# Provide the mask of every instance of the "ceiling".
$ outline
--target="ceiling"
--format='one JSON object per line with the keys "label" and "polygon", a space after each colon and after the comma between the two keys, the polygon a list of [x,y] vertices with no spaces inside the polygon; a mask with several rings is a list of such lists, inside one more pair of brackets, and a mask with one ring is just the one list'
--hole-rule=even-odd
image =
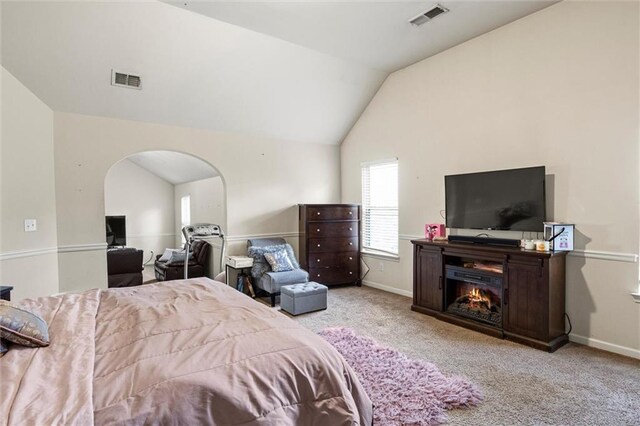
{"label": "ceiling", "polygon": [[[170,4],[223,21],[246,28],[379,70],[393,72],[560,1],[525,0],[497,1],[482,0],[462,1],[458,0],[426,1],[299,1],[177,1],[165,0]],[[409,24],[408,20],[432,8],[439,3],[451,11],[417,27]]]}
{"label": "ceiling", "polygon": [[148,151],[129,156],[127,159],[157,176],[175,185],[218,176],[218,174],[214,168],[204,161],[193,156],[181,153],[169,151]]}
{"label": "ceiling", "polygon": [[[318,2],[308,1],[286,2],[259,1],[249,2],[163,2],[154,0],[99,2],[85,0],[68,2],[3,1],[1,7],[1,65],[55,111],[67,112],[213,130],[255,137],[310,143],[340,144],[389,73],[553,3],[546,1],[441,1],[451,11],[420,27],[412,27],[406,20],[436,4],[432,2]],[[110,85],[112,70],[142,76],[142,91]]]}

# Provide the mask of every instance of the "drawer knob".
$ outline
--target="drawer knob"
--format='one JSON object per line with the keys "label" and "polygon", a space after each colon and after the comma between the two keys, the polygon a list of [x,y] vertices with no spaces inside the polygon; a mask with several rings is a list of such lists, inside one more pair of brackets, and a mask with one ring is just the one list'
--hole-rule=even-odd
{"label": "drawer knob", "polygon": [[350,271],[349,274],[352,275],[354,273]]}
{"label": "drawer knob", "polygon": [[351,211],[349,211],[349,215],[352,215],[353,212]]}
{"label": "drawer knob", "polygon": [[349,260],[353,260],[353,257],[349,257]]}
{"label": "drawer knob", "polygon": [[320,261],[320,259],[317,259],[318,264]]}
{"label": "drawer knob", "polygon": [[318,212],[317,211],[317,215],[320,215],[322,213]]}
{"label": "drawer knob", "polygon": [[317,243],[317,247],[320,247],[322,245],[318,244]]}
{"label": "drawer knob", "polygon": [[349,227],[349,231],[352,231],[354,229],[351,227]]}
{"label": "drawer knob", "polygon": [[317,232],[320,232],[320,229],[318,227]]}
{"label": "drawer knob", "polygon": [[317,277],[320,277],[320,274],[317,274]]}
{"label": "drawer knob", "polygon": [[352,246],[353,244],[353,242],[349,242],[349,245]]}

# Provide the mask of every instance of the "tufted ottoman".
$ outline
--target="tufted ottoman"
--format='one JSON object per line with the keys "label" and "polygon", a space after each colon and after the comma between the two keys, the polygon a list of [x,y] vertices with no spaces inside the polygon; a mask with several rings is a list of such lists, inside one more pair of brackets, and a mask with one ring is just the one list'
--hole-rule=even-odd
{"label": "tufted ottoman", "polygon": [[291,314],[296,315],[302,314],[327,308],[327,296],[328,288],[321,284],[312,281],[303,283],[281,286],[281,296],[280,305],[282,309]]}

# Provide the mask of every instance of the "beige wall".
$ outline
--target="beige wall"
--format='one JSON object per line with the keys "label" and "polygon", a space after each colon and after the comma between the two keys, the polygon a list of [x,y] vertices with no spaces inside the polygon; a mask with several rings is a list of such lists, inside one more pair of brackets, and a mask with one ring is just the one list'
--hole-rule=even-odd
{"label": "beige wall", "polygon": [[[133,153],[150,150],[172,150],[192,154],[212,164],[220,173],[225,183],[227,200],[227,233],[230,237],[230,254],[243,253],[246,249],[246,237],[264,234],[289,234],[297,232],[297,203],[309,203],[338,202],[340,197],[339,147],[331,145],[295,143],[234,134],[226,134],[202,130],[56,112],[54,118],[56,188],[59,244],[87,246],[104,241],[104,180],[108,170],[115,163]],[[95,251],[60,253],[60,280],[76,288],[96,286],[96,281],[83,283],[84,276],[77,271],[74,265],[79,261],[95,270],[105,269],[105,251]],[[106,275],[103,281],[98,286],[106,285]],[[80,256],[72,259],[71,254]]]}
{"label": "beige wall", "polygon": [[129,160],[125,159],[117,163],[109,170],[105,179],[105,215],[126,215],[127,241],[127,246],[142,249],[144,253],[144,261],[148,260],[152,251],[156,254],[162,254],[165,248],[173,246],[175,236],[174,227],[174,185],[153,174]]}
{"label": "beige wall", "polygon": [[[57,241],[53,157],[53,111],[2,67],[1,85],[2,121],[0,155],[0,284],[14,286],[13,299],[49,295],[58,291]],[[37,232],[24,232],[24,219],[37,219]]]}
{"label": "beige wall", "polygon": [[[372,270],[367,278],[372,283],[408,295],[412,292],[412,265],[410,237],[422,235],[424,223],[443,222],[439,212],[444,208],[444,176],[450,174],[540,165],[547,167],[549,219],[577,224],[576,247],[580,250],[568,259],[567,288],[567,311],[573,321],[572,339],[640,357],[640,305],[634,303],[628,294],[638,288],[638,264],[632,261],[638,253],[639,203],[638,122],[639,112],[639,14],[637,2],[562,2],[390,75],[342,145],[342,202],[360,202],[360,162],[399,157],[400,262],[367,258]],[[507,234],[492,232],[496,236],[516,236]]]}

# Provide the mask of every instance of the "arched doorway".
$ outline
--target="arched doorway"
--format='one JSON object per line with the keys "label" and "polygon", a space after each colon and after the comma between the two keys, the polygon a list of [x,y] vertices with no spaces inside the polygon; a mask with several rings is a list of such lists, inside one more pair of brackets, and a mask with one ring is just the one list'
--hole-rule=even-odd
{"label": "arched doorway", "polygon": [[[184,225],[192,223],[215,223],[226,231],[226,188],[224,179],[216,168],[208,162],[194,155],[173,151],[160,150],[141,152],[127,156],[111,166],[105,177],[104,186],[105,220],[105,239],[111,247],[124,247],[138,249],[137,260],[142,250],[142,261],[145,265],[142,281],[146,283],[155,281],[153,266],[157,256],[163,254],[166,249],[179,249],[185,244],[180,231]],[[214,239],[209,242],[210,248],[205,270],[207,276],[213,277],[220,272],[220,258],[222,254],[222,242]],[[127,284],[130,280],[139,280],[139,274],[131,277],[115,277],[116,273],[127,273],[120,265],[114,267],[113,253],[107,252],[109,283]]]}

